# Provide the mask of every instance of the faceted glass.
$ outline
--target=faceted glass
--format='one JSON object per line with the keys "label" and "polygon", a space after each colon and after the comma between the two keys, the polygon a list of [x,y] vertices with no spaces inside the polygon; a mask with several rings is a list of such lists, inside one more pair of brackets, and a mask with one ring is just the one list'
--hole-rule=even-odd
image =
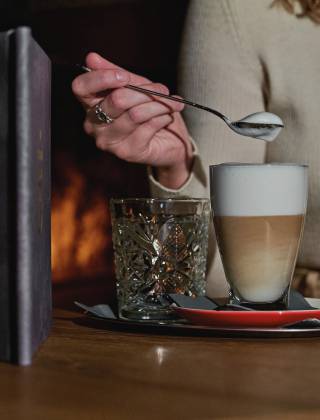
{"label": "faceted glass", "polygon": [[208,237],[208,224],[210,215],[209,200],[203,199],[114,199],[110,201],[112,220],[112,231],[115,261],[119,315],[125,318],[144,320],[155,319],[169,319],[174,317],[164,296],[169,293],[179,293],[191,296],[200,296],[205,294],[205,280]]}

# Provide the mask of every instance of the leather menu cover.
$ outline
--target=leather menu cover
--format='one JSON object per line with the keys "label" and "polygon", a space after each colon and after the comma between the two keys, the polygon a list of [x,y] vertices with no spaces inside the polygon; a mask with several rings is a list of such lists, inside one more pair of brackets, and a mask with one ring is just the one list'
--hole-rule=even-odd
{"label": "leather menu cover", "polygon": [[22,27],[0,34],[0,225],[0,360],[11,361],[24,365],[31,364],[33,353],[49,334],[52,316],[50,234],[50,198],[51,194],[50,141],[51,65],[49,59],[32,37],[30,28]]}

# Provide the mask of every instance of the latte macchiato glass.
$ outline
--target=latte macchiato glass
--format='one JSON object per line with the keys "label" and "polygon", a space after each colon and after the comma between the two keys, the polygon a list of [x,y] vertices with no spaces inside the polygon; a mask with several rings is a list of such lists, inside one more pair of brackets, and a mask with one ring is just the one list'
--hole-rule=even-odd
{"label": "latte macchiato glass", "polygon": [[276,303],[287,305],[288,295],[303,230],[307,201],[307,166],[292,164],[248,164],[227,163],[210,166],[210,177],[211,199],[214,223],[217,240],[227,280],[230,286],[230,300],[235,303],[272,304]]}

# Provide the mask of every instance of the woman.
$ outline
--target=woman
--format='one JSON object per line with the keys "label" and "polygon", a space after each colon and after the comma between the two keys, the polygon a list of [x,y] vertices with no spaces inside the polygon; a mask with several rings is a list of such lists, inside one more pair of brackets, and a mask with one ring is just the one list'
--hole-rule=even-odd
{"label": "woman", "polygon": [[[79,76],[73,83],[73,91],[88,111],[84,125],[86,132],[95,137],[97,146],[129,161],[148,164],[152,195],[160,197],[177,196],[208,197],[208,165],[225,161],[252,162],[295,162],[308,164],[310,178],[308,211],[303,242],[298,260],[298,266],[320,270],[320,188],[319,183],[320,143],[317,138],[320,131],[319,107],[320,89],[320,57],[318,53],[320,30],[320,2],[308,0],[282,0],[271,3],[267,0],[220,0],[195,0],[190,3],[181,55],[181,91],[184,96],[217,109],[234,120],[254,112],[265,110],[280,115],[286,126],[276,141],[269,144],[238,136],[228,129],[223,122],[210,114],[189,108],[185,114],[186,126],[180,113],[183,108],[181,104],[150,97],[122,87],[129,83],[166,93],[167,89],[142,77],[125,71],[94,53],[88,55],[86,65],[95,71]],[[226,286],[219,254],[212,245],[210,271],[208,277],[208,294],[218,296],[226,294]],[[107,115],[109,124],[99,122],[96,114],[102,111]],[[107,91],[103,99],[100,94]]]}

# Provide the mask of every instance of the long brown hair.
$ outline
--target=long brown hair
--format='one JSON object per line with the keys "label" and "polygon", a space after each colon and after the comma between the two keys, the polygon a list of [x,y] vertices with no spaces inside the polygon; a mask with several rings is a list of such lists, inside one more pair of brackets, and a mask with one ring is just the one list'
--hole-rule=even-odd
{"label": "long brown hair", "polygon": [[274,0],[272,5],[278,5],[282,6],[285,10],[291,14],[295,14],[298,17],[307,17],[311,19],[314,23],[320,24],[320,0]]}

